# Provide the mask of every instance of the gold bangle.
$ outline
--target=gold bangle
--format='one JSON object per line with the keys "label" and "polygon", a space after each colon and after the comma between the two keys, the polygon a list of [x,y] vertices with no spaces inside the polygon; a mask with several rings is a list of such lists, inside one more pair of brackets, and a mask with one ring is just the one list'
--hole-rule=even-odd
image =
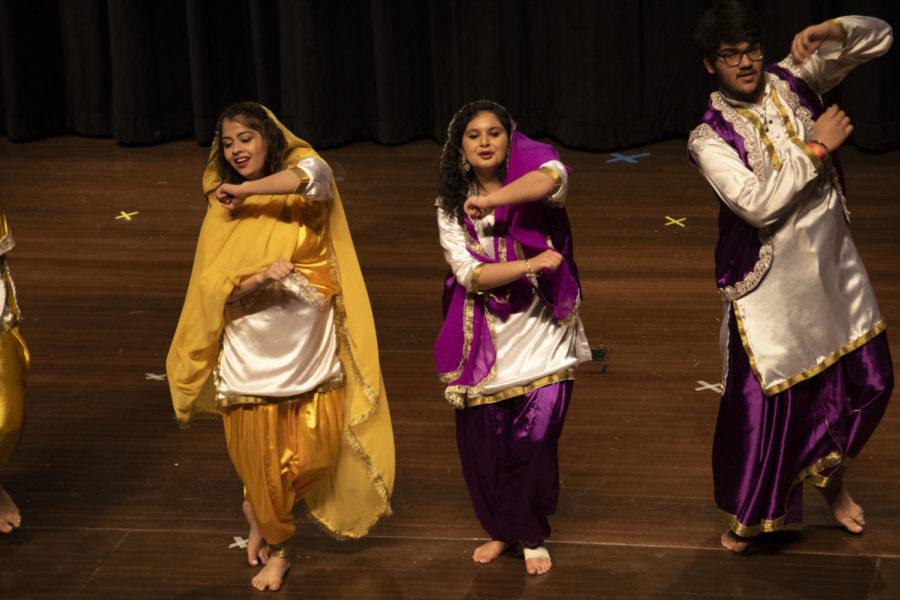
{"label": "gold bangle", "polygon": [[525,259],[524,261],[527,273],[530,275],[535,275],[535,271],[532,269],[528,260],[529,259]]}

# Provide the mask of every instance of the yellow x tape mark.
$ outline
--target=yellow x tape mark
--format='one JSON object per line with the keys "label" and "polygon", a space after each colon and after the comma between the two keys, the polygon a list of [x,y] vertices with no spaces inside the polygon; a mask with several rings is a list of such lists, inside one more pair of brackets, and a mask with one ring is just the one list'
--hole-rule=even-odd
{"label": "yellow x tape mark", "polygon": [[673,225],[677,225],[683,228],[687,227],[684,223],[686,218],[675,219],[669,216],[665,216],[666,220],[665,226]]}
{"label": "yellow x tape mark", "polygon": [[130,212],[120,211],[120,215],[115,217],[116,220],[124,219],[125,220],[130,221],[132,220],[132,216],[139,214],[139,211]]}

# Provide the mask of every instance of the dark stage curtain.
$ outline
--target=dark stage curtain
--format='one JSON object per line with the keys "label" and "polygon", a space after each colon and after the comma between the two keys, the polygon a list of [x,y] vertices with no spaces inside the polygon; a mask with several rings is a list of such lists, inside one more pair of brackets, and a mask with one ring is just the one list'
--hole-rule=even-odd
{"label": "dark stage curtain", "polygon": [[[460,103],[487,97],[507,105],[525,133],[552,138],[567,146],[599,151],[627,147],[685,134],[695,125],[712,85],[689,42],[693,23],[707,5],[706,0],[533,0],[0,0],[0,129],[13,140],[22,141],[63,133],[113,137],[123,144],[148,144],[187,136],[208,144],[218,112],[230,102],[253,98],[271,107],[291,128],[317,146],[326,147],[363,139],[395,144],[426,137],[442,140],[447,122]],[[853,141],[864,150],[883,150],[900,146],[900,58],[896,50],[861,68],[828,98],[846,107],[856,125]],[[791,37],[804,26],[842,14],[867,14],[895,23],[900,7],[896,1],[759,1],[751,2],[765,20],[767,60],[778,60],[787,54]]]}

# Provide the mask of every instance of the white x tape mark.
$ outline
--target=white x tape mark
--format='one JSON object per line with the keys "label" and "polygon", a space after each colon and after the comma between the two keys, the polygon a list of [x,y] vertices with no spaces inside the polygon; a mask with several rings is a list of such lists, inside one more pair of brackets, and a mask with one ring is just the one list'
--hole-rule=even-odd
{"label": "white x tape mark", "polygon": [[158,381],[166,381],[166,374],[159,374],[147,372],[146,371],[145,376],[145,380]]}
{"label": "white x tape mark", "polygon": [[700,387],[696,387],[695,390],[696,391],[710,390],[720,394],[724,391],[721,383],[711,384],[703,380],[699,380],[695,383],[700,384]]}
{"label": "white x tape mark", "polygon": [[239,548],[243,549],[247,547],[248,539],[245,539],[239,536],[233,536],[234,543],[230,544],[228,548],[230,549],[235,548]]}

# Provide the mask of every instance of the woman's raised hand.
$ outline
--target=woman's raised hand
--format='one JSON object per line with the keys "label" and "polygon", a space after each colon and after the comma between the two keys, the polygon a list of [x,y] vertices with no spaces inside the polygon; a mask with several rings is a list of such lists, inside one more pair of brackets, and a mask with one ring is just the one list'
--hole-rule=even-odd
{"label": "woman's raised hand", "polygon": [[543,271],[554,272],[558,269],[563,259],[562,255],[554,250],[548,249],[534,257],[528,259],[528,263],[534,273],[539,274]]}
{"label": "woman's raised hand", "polygon": [[240,184],[236,184],[224,183],[217,188],[215,194],[221,205],[232,213],[240,207],[245,199],[249,194],[242,188]]}
{"label": "woman's raised hand", "polygon": [[277,282],[282,280],[295,271],[295,265],[289,260],[283,258],[279,258],[275,260],[263,274],[264,279],[268,282]]}

